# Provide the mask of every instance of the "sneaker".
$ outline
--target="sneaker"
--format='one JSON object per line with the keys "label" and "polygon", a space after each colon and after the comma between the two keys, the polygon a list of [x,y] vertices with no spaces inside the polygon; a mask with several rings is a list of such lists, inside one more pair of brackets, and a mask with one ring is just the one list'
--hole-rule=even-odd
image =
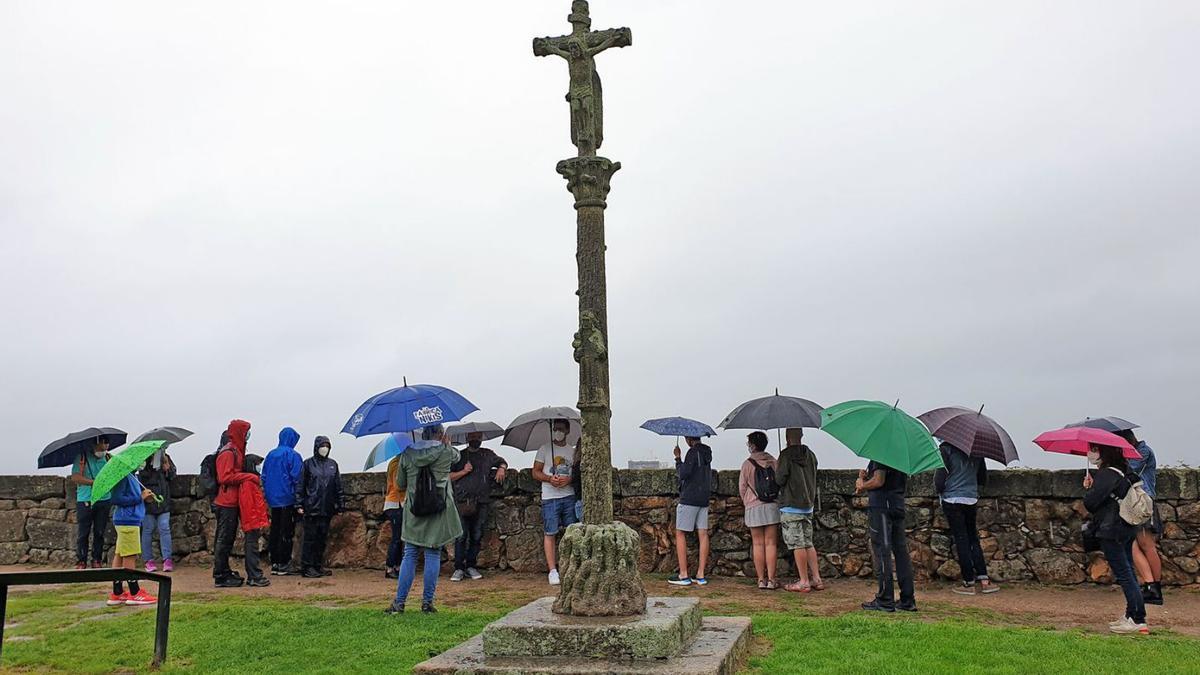
{"label": "sneaker", "polygon": [[277,565],[271,565],[271,575],[276,576],[286,576],[288,572],[283,566]]}
{"label": "sneaker", "polygon": [[702,586],[707,585],[707,578],[699,577],[697,578],[692,578],[692,584]]}
{"label": "sneaker", "polygon": [[404,603],[398,603],[394,602],[387,608],[384,611],[386,615],[393,615],[397,614],[404,613],[405,609]]}
{"label": "sneaker", "polygon": [[163,561],[162,571],[168,573],[173,572],[174,568],[172,559],[168,558]]}
{"label": "sneaker", "polygon": [[548,577],[548,581],[549,585],[554,586],[560,585],[560,577],[557,569],[554,569],[549,572]]}
{"label": "sneaker", "polygon": [[320,578],[323,576],[320,570],[312,568],[305,568],[301,574],[302,578]]}
{"label": "sneaker", "polygon": [[427,603],[423,602],[420,611],[423,613],[428,613],[430,614],[438,612],[432,603]]}
{"label": "sneaker", "polygon": [[451,582],[459,582],[463,580],[465,575],[464,571],[456,569],[452,574],[450,578]]}
{"label": "sneaker", "polygon": [[1110,629],[1116,626],[1123,624],[1127,619],[1127,617],[1123,616],[1109,623],[1108,625]]}
{"label": "sneaker", "polygon": [[772,580],[768,580],[766,586],[766,590],[770,590],[772,591],[777,590],[779,586],[777,581],[773,579]]}
{"label": "sneaker", "polygon": [[483,576],[477,569],[473,567],[469,567],[466,571],[467,575],[473,580],[478,580],[483,578]]}
{"label": "sneaker", "polygon": [[953,592],[957,594],[973,596],[977,594],[976,587],[974,583],[964,581],[952,588]]}
{"label": "sneaker", "polygon": [[905,604],[907,603],[901,603],[896,605],[896,610],[906,612],[910,612],[914,613],[919,611],[915,603]]}
{"label": "sneaker", "polygon": [[895,606],[885,605],[878,602],[878,600],[871,600],[873,601],[862,603],[861,607],[863,610],[872,611],[878,611],[890,613],[894,613],[896,610]]}
{"label": "sneaker", "polygon": [[86,561],[80,561],[76,563],[75,569],[78,570],[83,570],[88,568]]}
{"label": "sneaker", "polygon": [[231,576],[230,576],[214,581],[214,586],[218,588],[235,588],[243,586],[243,580],[237,577]]}
{"label": "sneaker", "polygon": [[385,571],[385,579],[391,579],[393,580],[398,579],[398,568],[390,568]]}
{"label": "sneaker", "polygon": [[265,576],[261,576],[256,578],[252,578],[247,582],[247,586],[252,587],[265,587],[270,586],[271,582]]}
{"label": "sneaker", "polygon": [[139,589],[138,593],[131,595],[126,594],[127,598],[125,602],[126,605],[135,606],[149,605],[157,603],[157,598],[151,595],[144,589]]}
{"label": "sneaker", "polygon": [[690,577],[680,577],[677,573],[668,578],[667,581],[669,584],[679,586],[689,586],[693,583]]}
{"label": "sneaker", "polygon": [[157,567],[154,560],[148,560],[145,565],[145,571],[153,573],[157,571]]}
{"label": "sneaker", "polygon": [[90,564],[92,569],[102,569],[106,567],[105,564],[99,561],[94,561]]}
{"label": "sneaker", "polygon": [[1110,625],[1109,630],[1114,633],[1119,634],[1131,634],[1141,632],[1141,628],[1145,628],[1148,633],[1148,628],[1143,624],[1138,624],[1128,617],[1125,617],[1120,621]]}
{"label": "sneaker", "polygon": [[110,592],[106,604],[108,606],[124,606],[130,598],[130,595],[126,592],[119,595]]}
{"label": "sneaker", "polygon": [[333,573],[330,569],[326,568],[319,568],[318,570],[320,577],[328,577],[333,575]]}
{"label": "sneaker", "polygon": [[1001,588],[989,580],[981,580],[980,585],[980,589],[983,594],[993,594],[999,592]]}

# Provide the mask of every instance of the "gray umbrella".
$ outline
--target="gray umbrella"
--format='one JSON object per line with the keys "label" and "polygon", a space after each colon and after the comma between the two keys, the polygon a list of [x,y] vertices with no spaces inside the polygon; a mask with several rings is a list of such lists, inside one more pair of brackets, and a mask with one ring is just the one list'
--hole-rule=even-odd
{"label": "gray umbrella", "polygon": [[779,395],[777,390],[775,395],[749,401],[735,408],[717,427],[727,429],[778,429],[807,427],[812,428],[820,428],[822,406],[806,399]]}
{"label": "gray umbrella", "polygon": [[566,419],[570,426],[567,441],[567,445],[574,445],[581,437],[581,416],[573,407],[559,407],[544,407],[519,415],[506,429],[502,444],[525,451],[534,451],[551,442],[551,423],[557,419]]}
{"label": "gray umbrella", "polygon": [[1064,428],[1086,427],[1099,429],[1113,433],[1119,433],[1125,431],[1129,431],[1140,427],[1139,425],[1119,417],[1109,416],[1108,417],[1090,418],[1069,424]]}
{"label": "gray umbrella", "polygon": [[167,446],[173,443],[181,441],[194,434],[190,431],[179,427],[164,426],[155,428],[145,432],[140,435],[135,439],[134,444],[147,441],[163,441],[167,442],[153,455],[152,466],[157,469],[161,467],[162,456]]}
{"label": "gray umbrella", "polygon": [[490,440],[504,436],[505,430],[498,425],[489,421],[484,422],[472,422],[454,425],[447,427],[446,432],[450,437],[453,445],[461,445],[467,443],[467,436],[472,433],[480,433],[485,441]]}

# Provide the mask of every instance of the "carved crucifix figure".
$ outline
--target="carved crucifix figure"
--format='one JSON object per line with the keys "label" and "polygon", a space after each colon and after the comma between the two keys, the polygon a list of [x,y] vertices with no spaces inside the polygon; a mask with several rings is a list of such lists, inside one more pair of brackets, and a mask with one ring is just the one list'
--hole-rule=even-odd
{"label": "carved crucifix figure", "polygon": [[569,70],[569,90],[566,96],[570,109],[572,142],[578,149],[578,157],[595,156],[603,140],[603,114],[601,82],[593,56],[611,47],[623,47],[631,45],[631,31],[627,28],[591,31],[588,4],[585,0],[575,0],[572,4],[572,11],[568,18],[573,27],[572,33],[566,36],[538,38],[533,39],[533,51],[536,56],[558,55],[568,62]]}

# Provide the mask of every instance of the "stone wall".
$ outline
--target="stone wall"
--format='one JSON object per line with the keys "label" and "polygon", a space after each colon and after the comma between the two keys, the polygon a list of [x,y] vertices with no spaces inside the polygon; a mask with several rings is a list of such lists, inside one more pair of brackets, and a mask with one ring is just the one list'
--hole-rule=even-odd
{"label": "stone wall", "polygon": [[[1060,584],[1111,580],[1102,558],[1081,551],[1079,532],[1085,513],[1080,501],[1083,471],[1010,470],[993,472],[978,511],[983,546],[993,577],[1004,581],[1029,580]],[[0,564],[74,564],[74,486],[64,478],[48,476],[0,476]],[[511,473],[505,485],[497,488],[481,557],[481,567],[543,572],[539,486],[527,471]],[[871,564],[866,531],[865,498],[853,496],[854,470],[820,471],[821,501],[814,534],[826,577],[871,575]],[[641,565],[644,571],[674,571],[673,530],[676,484],[672,470],[622,470],[615,473],[615,506],[618,516],[641,534]],[[1160,546],[1164,559],[1164,582],[1175,585],[1200,583],[1200,470],[1172,469],[1158,472],[1159,506],[1165,530]],[[384,477],[383,473],[344,475],[349,510],[334,519],[327,559],[331,566],[383,567],[391,527],[382,516]],[[920,578],[957,578],[946,524],[934,496],[930,474],[910,480],[908,504],[909,545]],[[710,512],[714,574],[753,576],[748,533],[742,522],[743,509],[736,495],[737,471],[720,471]],[[173,485],[172,526],[177,562],[208,564],[215,525],[207,499],[200,498],[195,476],[180,476]],[[779,577],[787,577],[792,565],[781,559]]]}

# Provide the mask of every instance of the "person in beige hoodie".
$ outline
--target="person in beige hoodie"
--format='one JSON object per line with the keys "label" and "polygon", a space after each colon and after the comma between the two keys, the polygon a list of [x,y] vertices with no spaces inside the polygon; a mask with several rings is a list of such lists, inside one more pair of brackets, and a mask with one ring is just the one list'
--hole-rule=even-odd
{"label": "person in beige hoodie", "polygon": [[[768,440],[766,434],[759,430],[748,435],[747,449],[750,454],[741,467],[739,478],[739,493],[745,509],[744,522],[750,531],[752,540],[752,556],[758,580],[758,589],[773,590],[779,587],[776,578],[778,529],[780,521],[778,498],[778,487],[775,481],[776,459],[766,451]],[[763,480],[757,480],[760,473]]]}

